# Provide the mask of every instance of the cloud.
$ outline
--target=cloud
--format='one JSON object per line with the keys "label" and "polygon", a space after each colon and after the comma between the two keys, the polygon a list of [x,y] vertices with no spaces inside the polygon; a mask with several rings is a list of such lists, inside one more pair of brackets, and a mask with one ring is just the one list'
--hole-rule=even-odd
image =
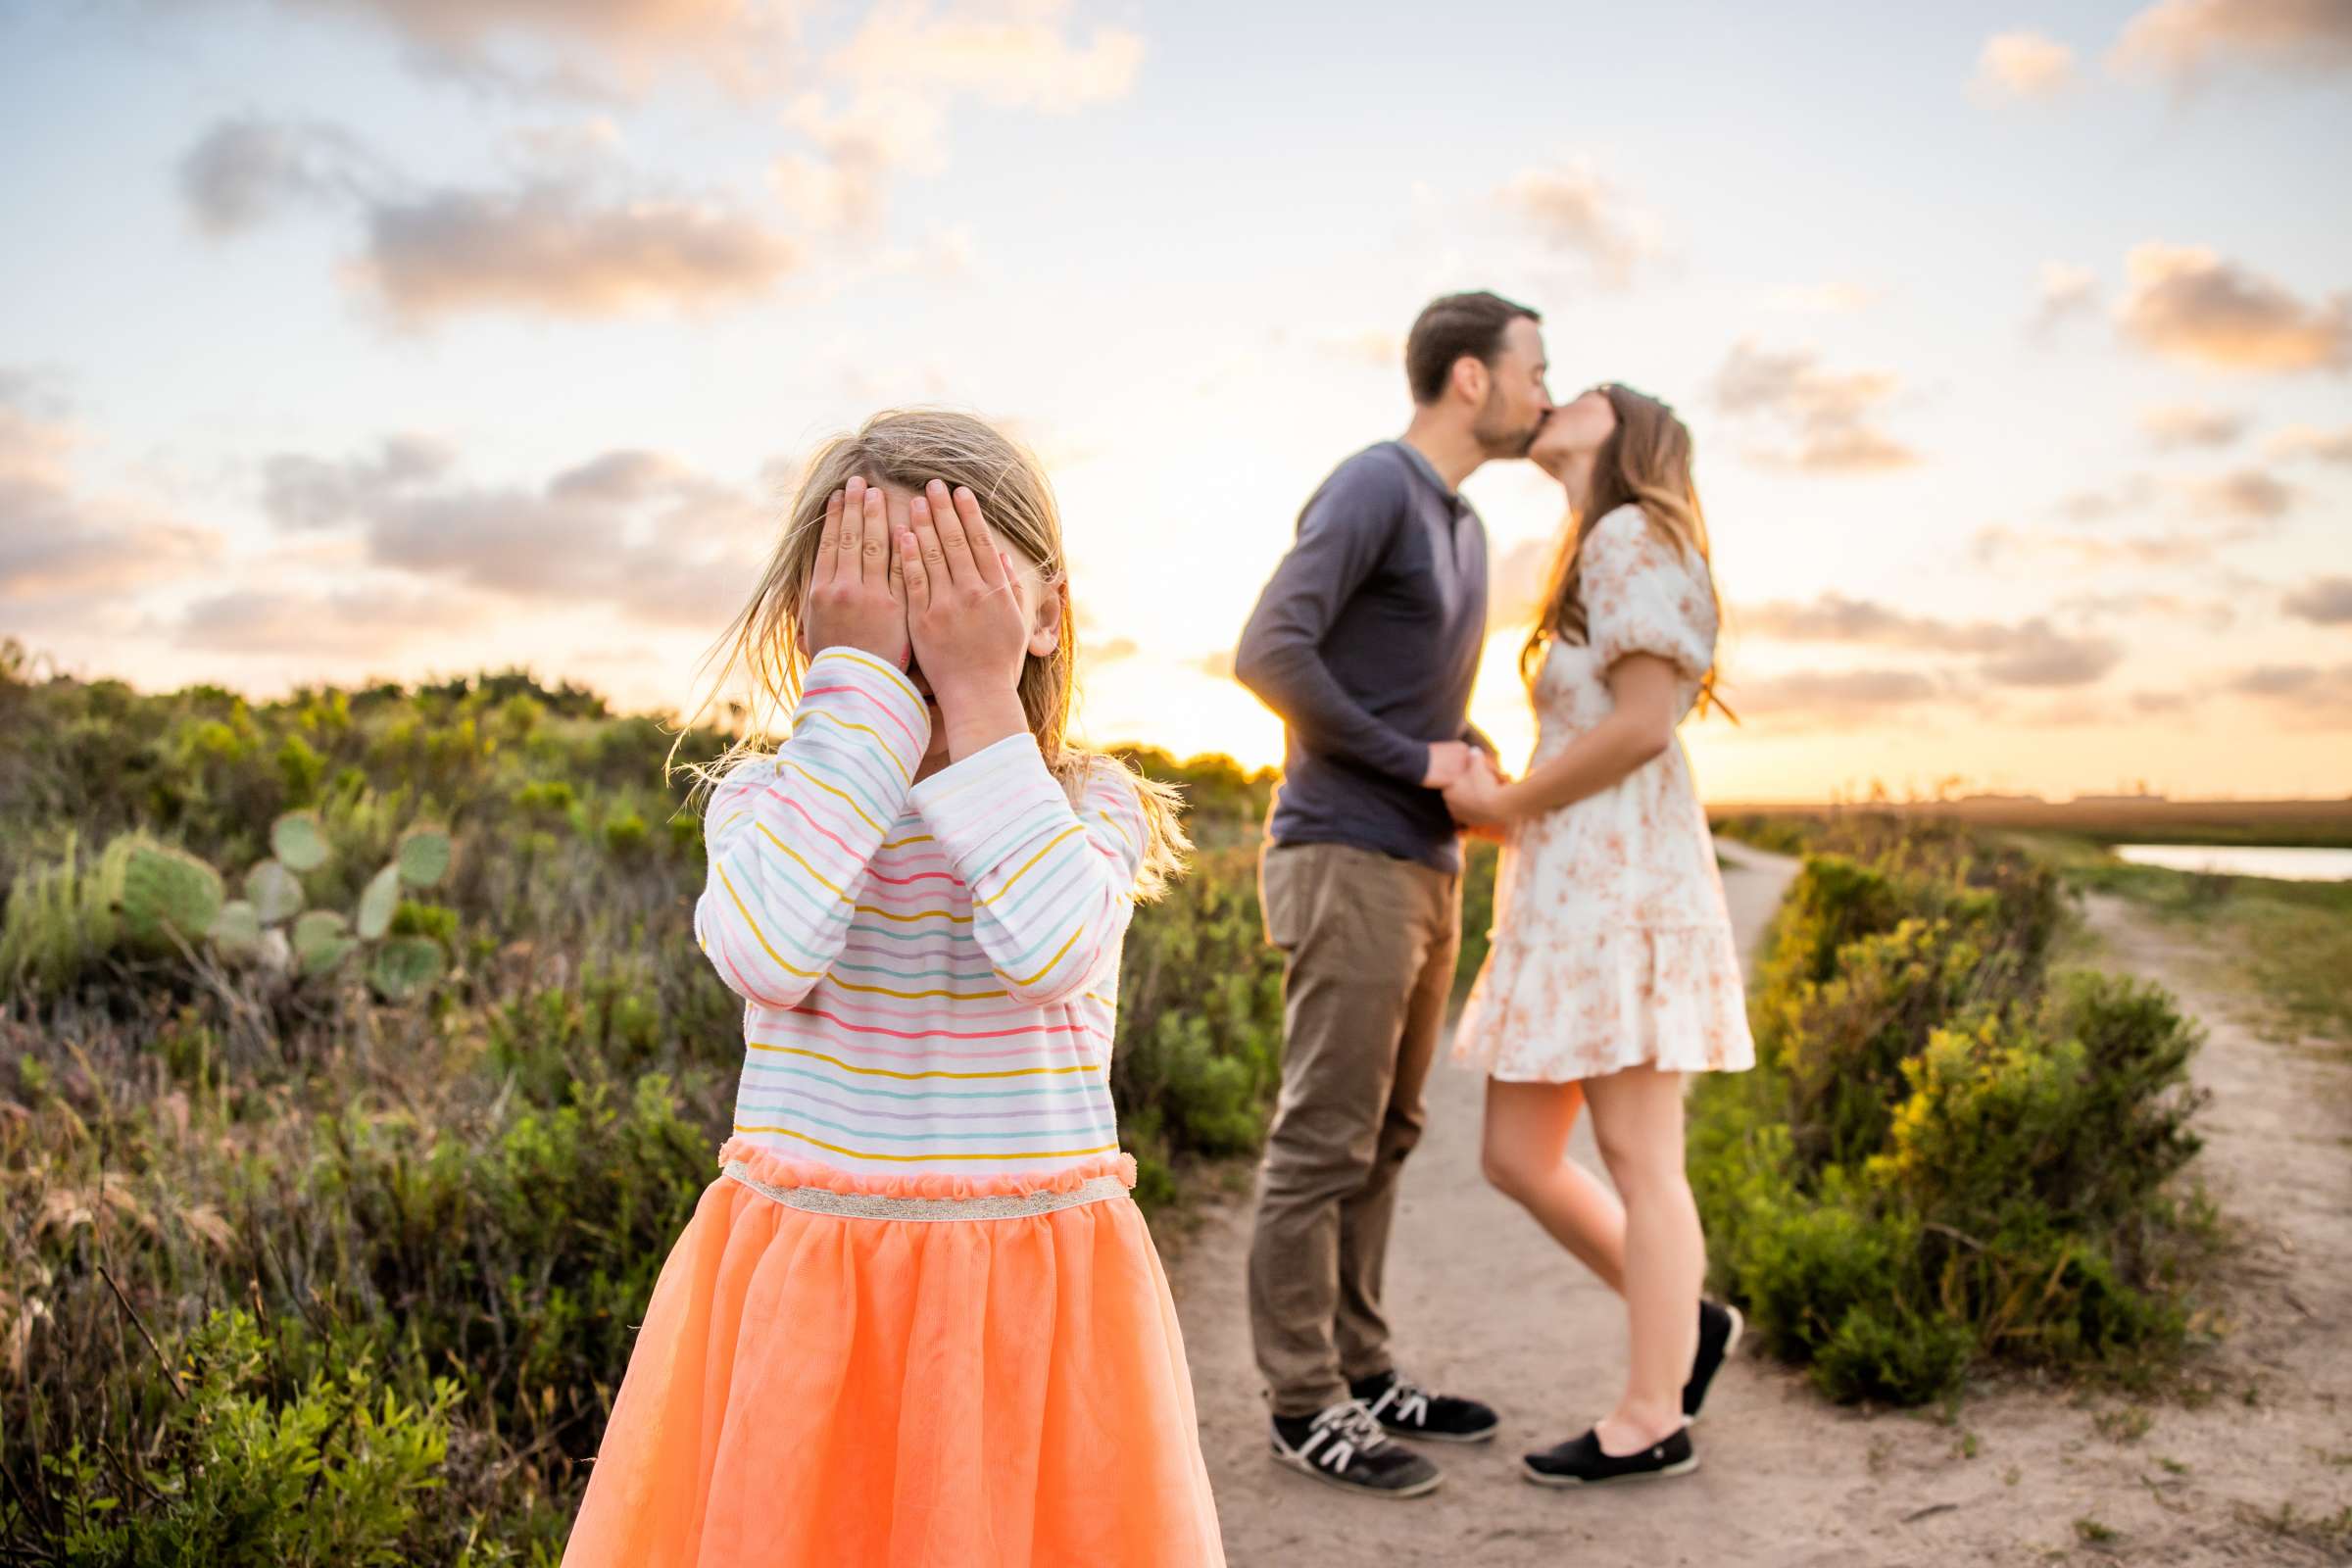
{"label": "cloud", "polygon": [[1956,622],[1832,593],[1805,604],[1775,602],[1742,611],[1739,618],[1744,632],[1786,641],[1838,643],[1965,654],[1978,658],[1978,673],[1993,684],[2040,687],[2085,684],[2103,677],[2122,659],[2122,647],[2110,638],[2064,634],[2040,616],[2015,623],[1985,621]]}
{"label": "cloud", "polygon": [[2122,565],[2160,566],[2194,564],[2208,560],[2228,535],[2216,531],[2176,529],[2154,534],[2120,537],[2096,537],[2040,530],[2020,530],[1999,523],[1980,528],[1969,540],[1969,556],[1980,567],[2002,571],[2031,560],[2061,558],[2073,566],[2090,568]]}
{"label": "cloud", "polygon": [[2184,362],[2232,370],[2290,371],[2323,368],[2341,370],[2352,365],[2352,297],[2339,292],[2323,304],[2306,304],[2278,283],[2261,277],[2204,248],[2149,243],[2133,247],[2128,258],[2128,288],[2115,313],[2120,332],[2143,349]]}
{"label": "cloud", "polygon": [[2182,492],[2192,510],[2241,519],[2270,520],[2282,515],[2293,507],[2298,495],[2294,489],[2259,469],[2243,468],[2217,477],[2182,481]]}
{"label": "cloud", "polygon": [[2145,592],[2073,595],[2058,603],[2057,610],[2085,622],[2113,619],[2162,618],[2191,621],[2214,633],[2226,631],[2237,621],[2237,608],[2227,599],[2192,600],[2170,594]]}
{"label": "cloud", "polygon": [[762,296],[801,263],[801,248],[755,219],[717,206],[657,200],[601,205],[575,189],[548,186],[514,192],[445,191],[369,210],[367,251],[353,275],[403,319],[415,320],[483,309],[516,309],[565,317],[594,318],[668,309],[695,309]]}
{"label": "cloud", "polygon": [[1728,415],[1777,422],[1793,445],[1748,450],[1753,461],[1818,472],[1861,472],[1903,466],[1918,462],[1917,454],[1874,425],[1874,418],[1896,392],[1900,380],[1889,371],[1832,372],[1819,368],[1812,350],[1768,351],[1750,337],[1735,345],[1713,380],[1713,401]]}
{"label": "cloud", "polygon": [[2144,475],[2131,475],[2104,489],[2086,489],[2070,492],[2051,505],[2051,513],[2065,520],[2081,524],[2103,522],[2115,517],[2144,511],[2152,504],[2155,494],[2152,484]]}
{"label": "cloud", "polygon": [[348,589],[319,593],[280,588],[240,587],[192,602],[177,622],[175,640],[180,646],[245,654],[282,653],[313,656],[388,657],[418,638],[464,632],[480,626],[479,608],[442,590],[394,592]]}
{"label": "cloud", "polygon": [[455,454],[429,437],[397,435],[384,441],[376,458],[332,463],[302,455],[277,455],[264,461],[262,505],[266,514],[280,526],[296,531],[333,528],[353,520],[368,496],[409,483],[434,480],[449,470]]}
{"label": "cloud", "polygon": [[2067,320],[2088,313],[2095,307],[2099,281],[2093,270],[2060,261],[2044,261],[2038,272],[2036,312],[2028,323],[2029,335],[2046,340]]}
{"label": "cloud", "polygon": [[1062,115],[1123,98],[1131,91],[1146,51],[1142,36],[1125,28],[1099,24],[1081,38],[1069,23],[1070,0],[1023,0],[936,11],[921,0],[885,0],[824,63],[821,79],[844,84],[839,92],[804,92],[784,109],[783,122],[814,145],[780,157],[770,168],[770,181],[782,199],[806,220],[822,229],[869,237],[879,231],[886,212],[889,180],[899,172],[936,173],[946,169],[945,134],[952,116],[964,101]]}
{"label": "cloud", "polygon": [[1874,305],[1883,297],[1883,291],[1844,281],[1834,281],[1819,285],[1782,288],[1773,294],[1770,303],[1774,309],[1799,314],[1830,315],[1855,314]]}
{"label": "cloud", "polygon": [[825,74],[890,86],[893,96],[918,101],[935,94],[963,95],[996,105],[1060,113],[1123,98],[1131,90],[1146,51],[1143,36],[1125,28],[1099,24],[1082,40],[1064,32],[1070,0],[1019,0],[1005,7],[968,6],[937,12],[922,0],[885,0],[869,13],[854,36],[827,60]]}
{"label": "cloud", "polygon": [[2289,614],[2318,625],[2352,625],[2352,577],[2338,575],[2319,578],[2292,591],[2283,598],[2282,607]]}
{"label": "cloud", "polygon": [[759,217],[716,200],[689,200],[648,189],[612,163],[527,174],[512,188],[416,188],[333,125],[224,121],[201,137],[182,164],[181,192],[200,228],[228,235],[300,207],[351,213],[360,220],[361,248],[343,269],[347,285],[384,306],[395,319],[416,325],[460,313],[508,309],[575,318],[703,309],[765,295],[802,264],[802,249]]}
{"label": "cloud", "polygon": [[2069,636],[2036,618],[2018,625],[2011,645],[1979,666],[1984,677],[1996,684],[2039,688],[2075,686],[2092,683],[2104,677],[2121,662],[2125,649],[2113,639],[2093,636]]}
{"label": "cloud", "polygon": [[464,482],[448,453],[413,438],[393,438],[373,454],[336,462],[283,454],[264,464],[264,510],[289,530],[354,529],[369,564],[517,601],[607,606],[643,624],[709,627],[722,621],[754,584],[772,522],[768,507],[743,491],[699,474],[672,456],[636,449],[614,449],[568,467],[538,488]]}
{"label": "cloud", "polygon": [[43,408],[29,376],[0,377],[0,601],[16,606],[55,604],[74,595],[109,595],[211,565],[220,554],[220,537],[134,498],[87,492],[76,483],[70,457],[83,439],[77,428]]}
{"label": "cloud", "polygon": [[1122,636],[1109,639],[1102,644],[1086,647],[1085,658],[1090,664],[1100,666],[1131,660],[1140,653],[1140,645],[1132,638]]}
{"label": "cloud", "polygon": [[2238,671],[2222,682],[2224,691],[2261,701],[2318,727],[2352,724],[2352,662],[2327,668],[2310,663],[2258,665]]}
{"label": "cloud", "polygon": [[2183,692],[2164,692],[2141,690],[2130,694],[2128,701],[2134,712],[2148,716],[2180,713],[2189,709],[2195,702],[2193,695]]}
{"label": "cloud", "polygon": [[523,96],[602,97],[641,88],[653,68],[670,61],[691,63],[737,90],[757,90],[792,67],[803,3],[771,0],[277,0],[289,12],[349,16],[376,24],[402,42],[411,63],[425,73]]}
{"label": "cloud", "polygon": [[2231,63],[2317,74],[2352,69],[2352,11],[2339,0],[2162,0],[2131,18],[2109,58],[2110,66],[2121,74],[2152,75],[2185,86]]}
{"label": "cloud", "polygon": [[2199,405],[2171,405],[2142,408],[2137,423],[2158,451],[2170,451],[2192,447],[2214,447],[2231,445],[2243,434],[2247,421],[2242,414]]}
{"label": "cloud", "polygon": [[2352,424],[2332,432],[2298,423],[2276,432],[2265,444],[2266,454],[2276,460],[2308,457],[2331,463],[2352,464]]}
{"label": "cloud", "polygon": [[2013,31],[1991,35],[1981,49],[1974,85],[1981,96],[1988,98],[2046,98],[2060,93],[2074,82],[2075,52],[2070,47],[2034,31]]}
{"label": "cloud", "polygon": [[1502,209],[1546,245],[1582,258],[1597,281],[1609,287],[1627,287],[1638,265],[1660,253],[1652,220],[1633,208],[1619,189],[1583,164],[1522,170],[1498,190],[1495,198]]}
{"label": "cloud", "polygon": [[1741,717],[1767,717],[1840,726],[1868,722],[1892,710],[1937,699],[1943,690],[1935,680],[1913,670],[1864,669],[1845,671],[1805,671],[1780,676],[1741,679],[1730,684],[1727,695]]}
{"label": "cloud", "polygon": [[363,187],[382,177],[366,150],[340,128],[318,122],[270,122],[249,116],[220,120],[181,157],[176,183],[201,231],[217,237],[242,232],[296,208],[359,198]]}

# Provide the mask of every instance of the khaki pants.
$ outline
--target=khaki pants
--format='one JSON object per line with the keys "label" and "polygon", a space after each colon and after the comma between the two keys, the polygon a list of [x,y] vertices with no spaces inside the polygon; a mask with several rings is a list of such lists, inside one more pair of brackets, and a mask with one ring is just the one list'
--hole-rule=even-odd
{"label": "khaki pants", "polygon": [[1460,940],[1458,875],[1347,845],[1270,845],[1261,855],[1260,882],[1268,940],[1285,954],[1285,1037],[1280,1098],[1260,1174],[1248,1282],[1254,1349],[1276,1415],[1308,1415],[1348,1396],[1348,1383],[1391,1370],[1387,1326],[1379,1301],[1399,1171],[1424,1128],[1423,1092],[1443,1024]]}

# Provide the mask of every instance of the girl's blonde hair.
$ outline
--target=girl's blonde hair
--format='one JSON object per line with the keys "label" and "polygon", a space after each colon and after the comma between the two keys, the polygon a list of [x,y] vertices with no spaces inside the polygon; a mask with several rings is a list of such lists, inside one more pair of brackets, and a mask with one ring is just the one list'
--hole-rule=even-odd
{"label": "girl's blonde hair", "polygon": [[807,658],[801,649],[802,612],[829,497],[853,476],[919,492],[932,479],[972,489],[997,539],[1038,564],[1042,591],[1060,597],[1059,636],[1052,654],[1026,657],[1016,689],[1045,761],[1075,805],[1092,770],[1115,767],[1128,776],[1140,799],[1148,839],[1134,893],[1140,901],[1155,898],[1182,868],[1190,845],[1179,819],[1182,799],[1172,787],[1145,777],[1116,757],[1074,746],[1066,732],[1076,688],[1077,645],[1058,511],[1049,480],[1034,454],[979,418],[950,410],[909,409],[879,412],[852,434],[835,437],[816,452],[802,477],[776,545],[750,599],[714,644],[704,664],[706,695],[687,723],[690,729],[741,677],[751,690],[751,710],[744,734],[710,763],[685,768],[710,784],[747,757],[760,754],[768,726],[799,701]]}
{"label": "girl's blonde hair", "polygon": [[[1708,567],[1704,579],[1721,625],[1721,604],[1713,583],[1708,534],[1692,472],[1692,440],[1688,427],[1666,403],[1620,385],[1606,382],[1597,388],[1611,403],[1617,425],[1598,450],[1585,506],[1572,514],[1560,548],[1548,569],[1541,612],[1522,649],[1518,664],[1523,681],[1532,684],[1546,645],[1556,639],[1583,644],[1589,632],[1581,593],[1581,544],[1591,523],[1626,504],[1638,505],[1650,526],[1664,532],[1686,556]],[[1710,708],[1734,717],[1716,693],[1717,671],[1712,662],[1701,678],[1695,709],[1702,717]]]}

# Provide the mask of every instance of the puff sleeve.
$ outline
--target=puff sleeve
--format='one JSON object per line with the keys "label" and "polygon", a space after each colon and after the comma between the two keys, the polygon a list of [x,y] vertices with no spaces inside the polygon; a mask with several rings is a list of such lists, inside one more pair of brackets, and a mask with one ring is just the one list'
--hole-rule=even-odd
{"label": "puff sleeve", "polygon": [[1688,558],[1671,538],[1648,522],[1638,507],[1628,505],[1597,520],[1581,553],[1581,592],[1595,667],[1604,670],[1629,655],[1645,654],[1667,660],[1681,674],[1686,706],[1695,699],[1697,685],[1713,662],[1718,619],[1705,562]]}

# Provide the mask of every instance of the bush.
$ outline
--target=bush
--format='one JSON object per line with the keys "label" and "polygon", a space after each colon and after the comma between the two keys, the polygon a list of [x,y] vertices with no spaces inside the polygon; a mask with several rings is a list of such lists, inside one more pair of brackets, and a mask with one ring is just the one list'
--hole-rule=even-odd
{"label": "bush", "polygon": [[1692,1095],[1691,1168],[1719,1285],[1745,1302],[1768,1349],[1804,1364],[1832,1396],[1915,1403],[1946,1394],[1984,1357],[2073,1367],[2176,1346],[2184,1320],[2170,1274],[2171,1208],[2164,1191],[2196,1151],[2186,1068],[2197,1038],[2163,992],[2106,976],[2045,973],[2061,906],[2048,869],[1942,832],[1891,832],[1865,823],[1835,853],[1808,858],[1781,910],[1751,1002],[1760,1063],[1752,1074],[1702,1079]]}
{"label": "bush", "polygon": [[1139,1200],[1155,1204],[1175,1196],[1172,1163],[1181,1156],[1244,1153],[1259,1146],[1279,1070],[1281,1043],[1281,957],[1264,941],[1253,851],[1226,849],[1201,851],[1190,872],[1161,901],[1137,911],[1123,955],[1111,1092],[1123,1120],[1123,1140],[1139,1161]]}

